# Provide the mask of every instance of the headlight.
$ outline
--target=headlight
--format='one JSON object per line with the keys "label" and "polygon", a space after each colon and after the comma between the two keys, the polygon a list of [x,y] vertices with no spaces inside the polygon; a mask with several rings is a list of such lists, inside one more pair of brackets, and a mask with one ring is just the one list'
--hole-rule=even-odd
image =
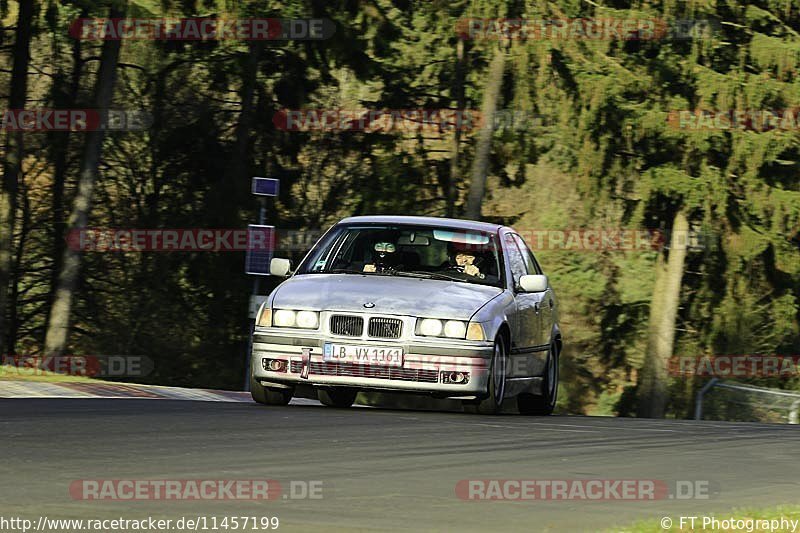
{"label": "headlight", "polygon": [[425,319],[420,318],[417,322],[417,335],[426,336],[482,341],[486,340],[485,332],[481,324],[477,322],[468,322],[457,320],[445,320],[425,318]]}
{"label": "headlight", "polygon": [[296,319],[296,313],[291,310],[276,310],[274,313],[274,325],[280,327],[294,327]]}
{"label": "headlight", "polygon": [[443,328],[442,320],[434,319],[423,319],[420,324],[419,330],[421,335],[428,336],[440,336],[442,332]]}
{"label": "headlight", "polygon": [[464,338],[466,333],[467,328],[465,323],[461,321],[450,320],[445,323],[444,328],[444,336],[452,338]]}
{"label": "headlight", "polygon": [[282,309],[273,311],[272,324],[277,327],[283,327],[309,329],[317,329],[319,325],[319,313],[315,311],[300,311]]}
{"label": "headlight", "polygon": [[319,324],[318,313],[311,311],[299,311],[296,316],[296,322],[297,326],[301,328],[312,329],[317,329]]}

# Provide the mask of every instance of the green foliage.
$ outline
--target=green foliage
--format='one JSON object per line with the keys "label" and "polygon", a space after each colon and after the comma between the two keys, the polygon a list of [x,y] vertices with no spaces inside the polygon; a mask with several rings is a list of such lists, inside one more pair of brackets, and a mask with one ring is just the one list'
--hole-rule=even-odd
{"label": "green foliage", "polygon": [[[667,232],[676,208],[687,207],[693,227],[703,234],[703,248],[689,252],[681,296],[676,353],[800,353],[800,130],[682,129],[669,120],[672,112],[785,109],[800,106],[800,13],[792,0],[745,2],[500,2],[495,0],[330,2],[171,2],[132,0],[132,16],[195,16],[213,13],[232,16],[327,17],[338,25],[330,41],[268,42],[258,57],[252,106],[243,113],[242,96],[253,48],[246,42],[125,42],[114,100],[117,107],[146,109],[154,118],[148,131],[108,134],[91,224],[98,227],[243,227],[257,216],[246,175],[270,175],[281,179],[281,193],[267,219],[281,228],[323,229],[343,215],[377,213],[442,215],[463,210],[476,132],[464,132],[456,145],[454,131],[388,132],[289,132],[276,129],[272,117],[280,109],[456,109],[461,92],[466,110],[480,107],[488,64],[498,44],[508,44],[502,108],[537,116],[523,127],[495,131],[483,216],[525,229],[638,228]],[[242,380],[247,337],[247,300],[252,281],[242,274],[242,254],[167,253],[86,255],[76,307],[72,353],[149,355],[157,363],[151,382],[239,388]],[[634,411],[636,373],[641,366],[656,252],[534,250],[560,293],[565,343],[561,411],[627,415]],[[15,351],[37,351],[53,276],[53,206],[70,206],[83,139],[76,133],[56,141],[54,135],[30,134],[19,215]],[[590,40],[464,41],[464,84],[457,84],[457,22],[465,17],[542,17],[704,19],[720,23],[711,38],[638,41]],[[52,75],[33,76],[28,99],[39,107],[86,106],[94,80],[99,43],[83,41],[77,65],[65,29],[85,9],[90,17],[103,14],[92,2],[46,2],[39,16],[31,62],[38,72],[52,67]],[[671,416],[687,416],[697,383],[674,380]],[[64,198],[53,201],[53,179],[58,153],[66,153]],[[9,27],[17,7],[0,2],[0,11]],[[243,115],[251,121],[238,143],[236,131]],[[73,102],[68,89],[74,74],[79,82]],[[456,193],[451,206],[447,199],[451,180]],[[457,146],[459,158],[455,171],[449,167]]]}

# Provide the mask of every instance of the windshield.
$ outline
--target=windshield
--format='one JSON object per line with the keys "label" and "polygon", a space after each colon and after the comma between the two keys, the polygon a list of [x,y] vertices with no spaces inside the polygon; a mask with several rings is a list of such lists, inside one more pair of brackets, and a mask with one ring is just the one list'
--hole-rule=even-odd
{"label": "windshield", "polygon": [[364,226],[343,226],[336,228],[315,248],[298,269],[297,274],[334,273],[419,277],[502,287],[502,271],[495,234],[451,228],[397,225]]}

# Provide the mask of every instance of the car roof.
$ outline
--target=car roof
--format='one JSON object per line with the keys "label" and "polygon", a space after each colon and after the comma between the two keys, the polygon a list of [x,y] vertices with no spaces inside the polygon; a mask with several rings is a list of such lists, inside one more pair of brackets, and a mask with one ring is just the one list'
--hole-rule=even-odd
{"label": "car roof", "polygon": [[374,216],[359,216],[349,217],[341,220],[338,224],[393,224],[416,225],[425,225],[437,227],[442,227],[495,233],[505,226],[497,224],[468,220],[437,217],[410,216],[396,215],[376,215]]}

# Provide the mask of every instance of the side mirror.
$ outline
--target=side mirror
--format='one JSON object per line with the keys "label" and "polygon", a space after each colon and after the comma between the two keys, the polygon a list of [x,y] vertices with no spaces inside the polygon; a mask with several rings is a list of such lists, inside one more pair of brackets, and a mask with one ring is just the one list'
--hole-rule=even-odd
{"label": "side mirror", "polygon": [[270,274],[274,276],[283,277],[287,277],[291,270],[291,264],[290,260],[281,258],[272,258],[270,264]]}
{"label": "side mirror", "polygon": [[546,275],[523,275],[520,279],[519,284],[522,291],[529,293],[537,293],[546,291],[548,287],[548,279]]}

